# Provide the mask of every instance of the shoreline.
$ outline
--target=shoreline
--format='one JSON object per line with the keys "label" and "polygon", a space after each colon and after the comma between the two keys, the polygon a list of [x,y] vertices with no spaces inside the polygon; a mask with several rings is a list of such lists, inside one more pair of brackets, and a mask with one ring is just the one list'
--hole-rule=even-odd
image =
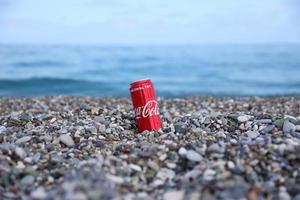
{"label": "shoreline", "polygon": [[4,199],[17,199],[22,196],[31,199],[51,199],[55,198],[68,199],[145,199],[195,199],[204,198],[239,199],[274,198],[285,199],[300,198],[300,154],[300,97],[207,97],[159,98],[159,106],[164,128],[159,131],[146,132],[137,135],[133,109],[129,98],[114,98],[57,96],[53,97],[0,97],[0,196]]}

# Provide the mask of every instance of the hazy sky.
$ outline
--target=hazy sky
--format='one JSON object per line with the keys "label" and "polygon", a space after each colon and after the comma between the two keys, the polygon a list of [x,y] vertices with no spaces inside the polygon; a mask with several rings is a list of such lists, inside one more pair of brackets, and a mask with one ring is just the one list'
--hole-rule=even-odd
{"label": "hazy sky", "polygon": [[75,0],[0,0],[0,43],[42,43],[58,44],[62,43],[83,44],[89,43],[96,44],[151,44],[222,43],[274,43],[283,42],[300,43],[300,4],[298,0],[189,0]]}

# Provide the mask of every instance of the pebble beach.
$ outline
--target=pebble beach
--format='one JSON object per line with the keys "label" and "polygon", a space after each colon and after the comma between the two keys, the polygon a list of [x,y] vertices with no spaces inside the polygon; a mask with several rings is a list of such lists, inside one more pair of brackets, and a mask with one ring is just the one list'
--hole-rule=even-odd
{"label": "pebble beach", "polygon": [[300,97],[246,97],[240,98],[190,97],[182,99],[159,99],[160,114],[163,122],[163,128],[159,131],[146,131],[140,134],[137,131],[131,100],[126,98],[58,97],[18,98],[0,98],[0,199],[75,199],[79,200],[116,199],[164,199],[168,200],[227,199],[269,199],[300,200]]}

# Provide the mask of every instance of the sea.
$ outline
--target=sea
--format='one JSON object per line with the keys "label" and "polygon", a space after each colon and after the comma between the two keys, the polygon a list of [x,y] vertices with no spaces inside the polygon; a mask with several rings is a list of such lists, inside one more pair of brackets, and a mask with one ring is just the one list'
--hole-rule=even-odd
{"label": "sea", "polygon": [[292,44],[221,45],[149,45],[127,46],[110,45],[106,46],[96,45],[7,45],[0,45],[0,96],[47,96],[60,95],[110,97],[129,97],[129,84],[136,80],[148,78],[153,81],[157,95],[163,97],[208,96],[254,96],[300,95],[300,45]]}

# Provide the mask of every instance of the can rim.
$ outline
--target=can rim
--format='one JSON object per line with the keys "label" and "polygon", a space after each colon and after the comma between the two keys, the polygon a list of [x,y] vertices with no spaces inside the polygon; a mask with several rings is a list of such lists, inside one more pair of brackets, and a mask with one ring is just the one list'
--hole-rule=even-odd
{"label": "can rim", "polygon": [[152,81],[148,78],[144,78],[146,79],[140,79],[135,81],[131,83],[130,82],[130,86],[137,85],[135,84],[143,83],[148,81]]}

